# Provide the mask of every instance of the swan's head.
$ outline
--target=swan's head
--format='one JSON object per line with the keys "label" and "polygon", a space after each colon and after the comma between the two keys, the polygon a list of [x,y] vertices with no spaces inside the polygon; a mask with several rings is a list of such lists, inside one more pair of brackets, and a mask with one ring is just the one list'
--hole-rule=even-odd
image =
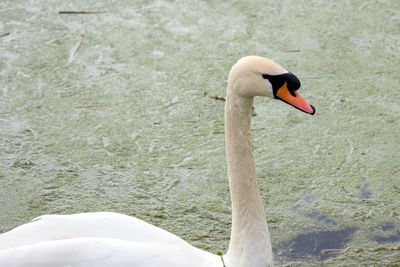
{"label": "swan's head", "polygon": [[232,68],[229,74],[228,81],[228,87],[231,92],[238,95],[251,97],[258,96],[265,96],[281,100],[306,113],[313,115],[315,112],[315,108],[302,98],[297,91],[300,87],[300,82],[296,76],[286,70],[277,63],[272,60],[263,57],[253,56],[248,56],[240,59]]}

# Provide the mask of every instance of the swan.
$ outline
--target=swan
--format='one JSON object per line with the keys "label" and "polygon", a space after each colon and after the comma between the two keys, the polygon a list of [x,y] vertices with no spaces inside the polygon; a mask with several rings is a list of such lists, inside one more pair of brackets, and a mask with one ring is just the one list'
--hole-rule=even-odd
{"label": "swan", "polygon": [[182,239],[164,230],[136,218],[122,214],[110,212],[98,212],[67,215],[44,215],[0,235],[0,267],[54,267],[58,266],[81,267],[95,266],[100,267],[157,267],[259,267],[272,266],[273,262],[272,248],[265,215],[256,179],[251,134],[251,116],[254,96],[264,96],[281,100],[306,113],[313,115],[315,111],[314,107],[301,97],[297,91],[301,82],[291,73],[272,60],[257,56],[248,56],[240,59],[234,64],[229,73],[225,107],[225,143],[232,208],[232,226],[228,252],[224,255],[216,255],[194,247]]}

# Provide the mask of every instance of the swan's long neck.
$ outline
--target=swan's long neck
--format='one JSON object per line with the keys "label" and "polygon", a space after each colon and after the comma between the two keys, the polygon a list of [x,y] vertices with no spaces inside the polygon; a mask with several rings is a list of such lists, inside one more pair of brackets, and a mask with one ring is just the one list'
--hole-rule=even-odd
{"label": "swan's long neck", "polygon": [[225,115],[226,153],[232,204],[232,224],[231,237],[227,254],[224,257],[228,267],[234,266],[241,267],[264,267],[272,265],[272,249],[264,211],[256,179],[251,134],[251,117],[253,101],[253,97],[245,97],[236,95],[228,88],[226,100]]}

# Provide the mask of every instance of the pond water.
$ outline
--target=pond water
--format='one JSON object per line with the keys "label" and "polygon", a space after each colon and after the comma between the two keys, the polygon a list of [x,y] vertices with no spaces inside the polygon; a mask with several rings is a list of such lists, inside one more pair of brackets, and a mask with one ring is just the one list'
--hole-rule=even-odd
{"label": "pond water", "polygon": [[[229,68],[242,56],[254,54],[272,58],[297,75],[302,83],[301,93],[318,111],[311,117],[277,101],[256,98],[252,125],[257,174],[271,235],[277,266],[355,266],[364,265],[395,266],[400,264],[400,251],[390,250],[320,254],[325,249],[397,247],[400,241],[400,89],[400,1],[390,0],[346,1],[201,1],[194,4],[188,1],[6,1],[0,2],[0,232],[7,231],[42,214],[96,211],[115,211],[138,217],[180,236],[194,245],[212,252],[226,250],[230,232],[230,203],[224,151],[223,102],[209,96],[224,96]],[[93,14],[58,14],[70,10],[92,10],[105,12]]]}

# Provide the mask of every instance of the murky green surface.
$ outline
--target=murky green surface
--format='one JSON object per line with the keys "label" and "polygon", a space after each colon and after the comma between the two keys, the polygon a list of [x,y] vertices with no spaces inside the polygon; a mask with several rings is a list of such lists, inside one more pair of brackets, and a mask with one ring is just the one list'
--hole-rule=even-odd
{"label": "murky green surface", "polygon": [[[213,252],[226,250],[230,228],[230,203],[224,153],[223,124],[223,102],[208,98],[213,95],[224,95],[228,70],[240,56],[254,54],[273,58],[302,80],[302,93],[317,109],[316,115],[311,117],[277,101],[256,99],[253,135],[258,176],[269,224],[277,265],[301,265],[353,266],[362,265],[395,266],[400,263],[400,251],[352,252],[327,256],[320,253],[321,249],[355,247],[394,247],[400,244],[400,3],[395,0],[341,1],[149,1],[1,1],[0,7],[0,233],[45,213],[68,213],[103,210],[120,212],[138,217],[179,235],[194,245]],[[104,10],[108,13],[80,15],[59,15],[59,10]],[[80,31],[86,35],[73,62],[66,66],[71,50],[79,40]]]}

